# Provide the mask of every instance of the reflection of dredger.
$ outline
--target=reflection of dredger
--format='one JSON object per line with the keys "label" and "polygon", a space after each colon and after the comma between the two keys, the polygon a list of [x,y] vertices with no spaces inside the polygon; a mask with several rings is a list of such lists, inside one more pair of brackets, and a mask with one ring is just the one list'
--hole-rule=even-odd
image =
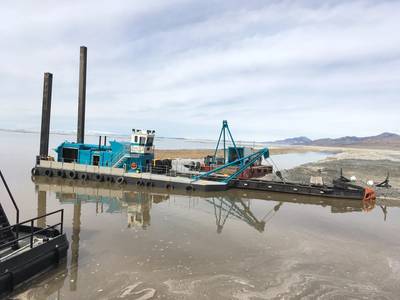
{"label": "reflection of dredger", "polygon": [[[171,195],[187,195],[184,191],[177,190],[166,193],[161,189],[142,187],[127,187],[123,189],[114,185],[104,185],[56,178],[34,177],[36,188],[40,191],[50,190],[56,193],[56,197],[63,203],[96,203],[96,210],[97,214],[106,213],[118,213],[125,212],[127,216],[127,223],[129,228],[138,228],[147,229],[151,224],[151,210],[153,205],[169,200]],[[234,190],[228,193],[222,192],[213,194],[197,192],[192,193],[193,200],[200,196],[208,205],[206,211],[211,214],[215,215],[216,220],[217,232],[221,232],[228,218],[233,218],[244,222],[261,232],[265,230],[266,223],[278,212],[284,203],[292,203],[313,205],[331,208],[332,213],[360,212],[372,210],[375,206],[375,200],[368,202],[352,200],[335,201],[335,199],[320,197],[311,197],[278,193],[265,193],[257,191],[250,191]],[[250,202],[259,200],[271,201],[272,206],[259,216],[251,210]],[[187,199],[191,201],[191,197]]]}
{"label": "reflection of dredger", "polygon": [[153,193],[137,190],[107,189],[104,185],[99,187],[82,184],[68,180],[35,178],[36,188],[39,192],[50,191],[55,192],[57,198],[62,204],[91,203],[96,203],[96,214],[107,213],[115,213],[126,212],[128,216],[128,227],[139,227],[146,229],[150,224],[150,211],[153,203],[159,203],[169,199],[169,194]]}
{"label": "reflection of dredger", "polygon": [[[151,224],[151,211],[153,204],[161,203],[170,199],[170,193],[155,192],[146,188],[140,187],[134,190],[130,189],[125,190],[116,188],[112,185],[105,189],[104,185],[96,186],[69,180],[55,178],[51,179],[40,177],[34,178],[38,192],[48,191],[52,191],[56,193],[56,197],[62,204],[71,203],[69,204],[96,203],[96,213],[115,213],[126,212],[128,228],[138,228],[147,229]],[[234,218],[243,221],[260,232],[264,231],[267,220],[272,216],[268,213],[263,217],[258,217],[250,210],[250,201],[237,198],[233,193],[229,194],[218,193],[210,197],[210,194],[197,194],[204,196],[204,203],[208,203],[206,212],[215,214],[217,230],[220,234],[228,218]],[[282,204],[275,205],[273,210],[277,211]],[[173,195],[179,195],[179,191],[175,191]]]}

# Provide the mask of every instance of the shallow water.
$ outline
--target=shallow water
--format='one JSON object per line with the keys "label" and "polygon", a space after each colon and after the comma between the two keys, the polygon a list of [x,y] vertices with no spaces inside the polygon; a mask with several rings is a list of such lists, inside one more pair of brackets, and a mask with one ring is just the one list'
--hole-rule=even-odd
{"label": "shallow water", "polygon": [[[65,227],[70,243],[67,262],[57,269],[18,289],[13,297],[21,299],[147,299],[155,298],[176,299],[284,299],[315,298],[329,299],[360,298],[398,299],[400,292],[400,208],[388,207],[385,222],[382,208],[371,203],[364,205],[360,202],[237,191],[214,194],[191,194],[143,188],[122,190],[114,186],[85,184],[63,180],[38,179],[32,182],[30,172],[38,146],[38,136],[33,134],[8,134],[0,134],[4,146],[0,151],[0,165],[19,204],[24,219],[60,208],[65,209]],[[2,187],[1,200],[12,221],[13,211]],[[52,136],[51,145],[58,145],[61,136]],[[46,224],[56,221],[49,217]]]}
{"label": "shallow water", "polygon": [[327,152],[319,152],[309,151],[311,152],[297,153],[293,153],[274,155],[268,159],[274,165],[281,170],[284,169],[290,169],[300,165],[321,160],[327,157],[333,153]]}

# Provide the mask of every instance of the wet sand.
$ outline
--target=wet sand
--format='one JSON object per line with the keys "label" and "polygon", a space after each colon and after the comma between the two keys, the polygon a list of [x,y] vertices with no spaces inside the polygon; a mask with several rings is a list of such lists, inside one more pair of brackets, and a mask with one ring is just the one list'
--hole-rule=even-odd
{"label": "wet sand", "polygon": [[[0,149],[1,167],[21,208],[21,218],[25,219],[56,209],[65,208],[65,228],[70,244],[67,261],[57,269],[17,289],[12,296],[17,299],[265,299],[372,299],[397,299],[400,292],[400,209],[395,201],[384,209],[375,202],[366,207],[360,202],[243,191],[237,190],[216,194],[179,193],[145,188],[122,189],[114,185],[93,185],[86,183],[53,180],[32,182],[30,172],[38,146],[37,136],[15,135],[2,135],[4,143],[16,146],[12,152],[5,148]],[[12,216],[12,208],[4,199],[6,211]],[[61,141],[52,137],[52,146]],[[47,218],[47,225],[55,220]]]}

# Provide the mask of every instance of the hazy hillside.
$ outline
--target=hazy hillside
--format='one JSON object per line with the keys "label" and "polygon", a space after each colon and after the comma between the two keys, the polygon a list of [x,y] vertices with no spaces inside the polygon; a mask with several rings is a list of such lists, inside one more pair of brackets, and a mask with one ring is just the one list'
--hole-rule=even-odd
{"label": "hazy hillside", "polygon": [[277,144],[290,145],[308,145],[313,142],[312,141],[312,140],[304,136],[300,136],[300,137],[287,138],[287,139],[275,141],[273,143]]}
{"label": "hazy hillside", "polygon": [[328,146],[337,147],[364,147],[394,149],[400,149],[400,135],[386,132],[376,136],[361,137],[351,136],[347,136],[334,139],[330,138],[326,138],[314,140],[312,140],[306,137],[300,137],[290,138],[273,142],[275,144],[298,145]]}

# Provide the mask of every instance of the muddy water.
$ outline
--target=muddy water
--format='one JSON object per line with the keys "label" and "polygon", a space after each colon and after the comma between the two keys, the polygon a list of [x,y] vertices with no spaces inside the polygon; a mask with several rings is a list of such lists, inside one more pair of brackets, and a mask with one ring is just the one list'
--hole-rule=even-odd
{"label": "muddy water", "polygon": [[[22,219],[60,208],[65,209],[65,226],[70,244],[67,261],[57,269],[18,289],[12,297],[20,299],[208,299],[279,299],[320,298],[325,299],[362,298],[397,299],[400,291],[400,209],[396,207],[387,208],[386,222],[381,207],[353,201],[343,201],[236,191],[217,194],[189,194],[176,192],[170,194],[163,190],[131,189],[122,190],[113,186],[86,184],[61,180],[38,179],[32,182],[30,172],[38,148],[37,135],[19,134],[1,134],[0,165],[22,210]],[[0,199],[11,217],[13,212],[2,188]],[[53,135],[51,143],[55,146],[61,138]],[[46,224],[51,224],[55,219],[47,218]]]}

